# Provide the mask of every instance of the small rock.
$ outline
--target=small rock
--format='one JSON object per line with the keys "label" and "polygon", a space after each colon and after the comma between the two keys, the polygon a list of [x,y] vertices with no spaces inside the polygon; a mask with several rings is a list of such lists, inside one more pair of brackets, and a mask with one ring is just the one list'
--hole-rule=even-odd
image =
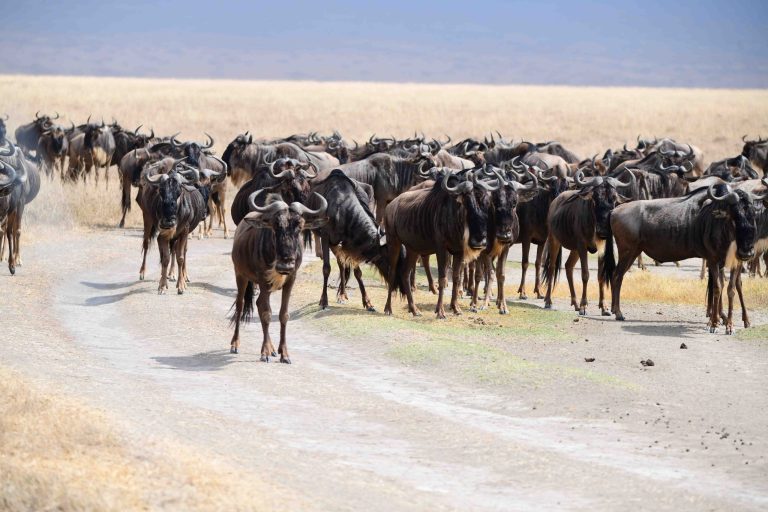
{"label": "small rock", "polygon": [[590,363],[595,361],[595,358],[593,357],[588,357],[584,359],[586,360],[585,361]]}
{"label": "small rock", "polygon": [[574,318],[573,321],[574,323],[578,323],[579,322],[579,318]]}
{"label": "small rock", "polygon": [[656,314],[659,315],[663,315],[663,312],[661,311],[657,311]]}
{"label": "small rock", "polygon": [[680,346],[680,349],[686,349],[688,348],[686,344],[684,343],[683,342]]}
{"label": "small rock", "polygon": [[640,362],[642,366],[653,366],[656,364],[650,359],[646,359],[648,360],[641,360],[641,362]]}

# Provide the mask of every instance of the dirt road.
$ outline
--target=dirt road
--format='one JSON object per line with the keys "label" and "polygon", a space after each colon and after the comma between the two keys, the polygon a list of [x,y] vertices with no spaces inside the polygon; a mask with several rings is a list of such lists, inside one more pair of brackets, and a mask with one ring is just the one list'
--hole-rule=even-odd
{"label": "dirt road", "polygon": [[[1,361],[29,377],[46,382],[116,416],[126,440],[139,448],[150,439],[170,439],[201,448],[274,482],[317,510],[628,510],[756,510],[768,508],[768,340],[746,341],[707,332],[700,308],[624,307],[629,321],[620,323],[594,315],[569,326],[570,342],[504,339],[505,347],[518,358],[558,372],[531,379],[529,374],[501,384],[447,371],[440,365],[406,363],[390,355],[399,335],[339,337],[316,327],[314,310],[294,301],[289,340],[293,365],[259,363],[260,326],[247,326],[239,356],[227,352],[231,334],[226,317],[234,296],[228,240],[190,241],[189,270],[192,282],[186,295],[157,295],[157,254],[153,247],[147,281],[138,281],[140,239],[136,231],[107,230],[93,233],[61,233],[24,247],[24,264],[14,278],[0,270],[0,287],[3,291]],[[334,310],[360,313],[356,300]],[[655,367],[641,367],[639,360],[653,358]],[[766,312],[756,313],[756,323],[766,323]],[[694,275],[695,261],[683,270]],[[345,314],[333,317],[343,325]]]}

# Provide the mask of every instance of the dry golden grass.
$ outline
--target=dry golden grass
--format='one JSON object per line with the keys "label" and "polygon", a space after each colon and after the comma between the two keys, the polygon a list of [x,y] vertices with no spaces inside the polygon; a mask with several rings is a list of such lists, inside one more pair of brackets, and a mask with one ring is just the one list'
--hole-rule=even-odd
{"label": "dry golden grass", "polygon": [[9,369],[0,366],[0,499],[0,509],[16,511],[39,510],[143,510],[163,508],[182,510],[260,510],[285,508],[267,498],[273,491],[261,479],[235,468],[214,462],[212,458],[177,445],[145,445],[151,453],[134,453],[128,450],[106,415],[49,390],[36,386]]}
{"label": "dry golden grass", "polygon": [[[19,124],[30,121],[37,110],[62,113],[62,124],[84,122],[89,114],[110,121],[113,116],[126,127],[151,126],[161,135],[182,131],[182,138],[204,139],[203,131],[213,134],[219,153],[236,134],[249,130],[257,136],[279,136],[297,132],[340,130],[346,137],[362,139],[374,134],[404,136],[419,130],[436,138],[448,132],[455,140],[499,130],[504,136],[532,140],[557,139],[583,157],[634,141],[637,134],[668,136],[697,144],[712,160],[741,152],[741,134],[768,134],[768,90],[732,90],[454,85],[256,81],[234,81],[10,76],[0,76],[0,90],[10,116],[9,133]],[[78,223],[115,225],[119,219],[119,194],[113,168],[112,188],[108,192],[68,187],[68,203]],[[141,224],[135,207],[128,221],[132,226]]]}

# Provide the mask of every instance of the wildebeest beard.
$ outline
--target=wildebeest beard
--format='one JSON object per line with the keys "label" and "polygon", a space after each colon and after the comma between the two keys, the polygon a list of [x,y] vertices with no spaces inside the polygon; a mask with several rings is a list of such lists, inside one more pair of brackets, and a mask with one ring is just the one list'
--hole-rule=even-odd
{"label": "wildebeest beard", "polygon": [[612,187],[605,183],[595,187],[590,187],[581,191],[580,195],[591,202],[596,237],[602,240],[608,239],[611,235],[610,222],[610,217],[611,211],[615,208],[618,197],[616,192]]}
{"label": "wildebeest beard", "polygon": [[493,216],[491,225],[488,226],[493,229],[496,240],[503,244],[512,243],[519,232],[519,228],[518,219],[516,213],[516,207],[518,199],[517,193],[512,187],[507,185],[500,188],[492,193],[493,203]]}
{"label": "wildebeest beard", "polygon": [[754,254],[754,249],[756,234],[756,224],[754,208],[748,194],[742,190],[735,190],[739,197],[739,201],[734,204],[727,206],[735,225],[736,254],[739,259],[744,260],[750,259]]}
{"label": "wildebeest beard", "polygon": [[275,270],[279,273],[285,275],[290,273],[294,270],[295,264],[301,250],[300,235],[301,228],[303,223],[301,217],[290,211],[290,210],[277,213],[273,218],[272,229],[273,242],[275,245],[275,253],[276,257],[275,266]]}
{"label": "wildebeest beard", "polygon": [[159,225],[161,229],[169,229],[175,226],[177,218],[177,204],[181,191],[181,185],[175,178],[169,178],[160,183],[159,188]]}
{"label": "wildebeest beard", "polygon": [[199,167],[199,161],[202,151],[201,147],[195,143],[188,143],[185,147],[183,153],[187,158],[186,162],[190,165],[194,167]]}
{"label": "wildebeest beard", "polygon": [[462,195],[462,199],[467,212],[467,222],[469,233],[468,245],[474,249],[480,249],[485,247],[487,242],[487,238],[489,214],[491,207],[490,194],[486,191],[478,188]]}

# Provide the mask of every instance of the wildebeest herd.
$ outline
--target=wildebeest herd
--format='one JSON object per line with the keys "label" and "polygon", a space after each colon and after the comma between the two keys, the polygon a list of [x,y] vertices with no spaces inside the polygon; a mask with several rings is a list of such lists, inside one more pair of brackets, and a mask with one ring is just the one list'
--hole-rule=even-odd
{"label": "wildebeest herd", "polygon": [[[313,244],[324,265],[320,307],[327,308],[332,252],[339,267],[337,299],[344,303],[350,273],[357,279],[364,309],[375,311],[362,280],[361,264],[374,266],[390,291],[383,313],[392,314],[391,293],[403,294],[412,315],[421,315],[413,300],[416,266],[421,261],[432,292],[437,294],[436,318],[445,318],[444,294],[451,276],[450,312],[461,315],[460,296],[470,297],[470,309],[489,307],[496,281],[495,304],[501,314],[508,313],[504,291],[505,265],[511,245],[522,244],[522,275],[518,290],[520,300],[528,297],[526,281],[531,243],[537,245],[533,294],[551,308],[552,289],[564,265],[572,305],[582,316],[587,313],[588,255],[597,253],[600,314],[624,320],[620,305],[623,277],[635,261],[643,269],[642,252],[658,263],[701,257],[709,277],[705,299],[711,332],[723,321],[727,333],[733,333],[733,301],[738,292],[745,327],[749,326],[741,284],[742,272],[761,276],[760,257],[768,261],[768,140],[745,140],[742,154],[705,164],[703,152],[697,147],[668,138],[638,139],[636,143],[583,160],[557,142],[511,141],[500,135],[456,142],[417,135],[403,139],[371,137],[363,144],[345,139],[337,131],[324,137],[315,132],[275,139],[257,138],[245,131],[229,143],[220,158],[213,154],[214,139],[207,133],[205,142],[179,140],[179,133],[164,137],[99,121],[64,127],[55,123],[59,117],[37,114],[32,122],[15,131],[16,144],[7,139],[4,121],[0,121],[0,224],[8,243],[8,266],[12,275],[20,263],[20,230],[24,208],[40,191],[40,170],[53,180],[57,170],[62,182],[98,181],[101,168],[108,184],[110,166],[117,166],[120,182],[121,228],[132,205],[132,188],[142,213],[144,230],[140,279],[145,277],[147,251],[156,237],[162,266],[158,290],[162,294],[174,279],[179,295],[188,287],[187,242],[196,228],[200,238],[212,235],[214,219],[228,237],[226,218],[227,177],[238,190],[232,202],[230,215],[237,227],[231,252],[237,289],[233,318],[235,330],[229,350],[238,353],[240,323],[252,318],[254,298],[263,330],[262,361],[280,355],[280,361],[290,363],[286,339],[289,300],[305,246]],[[270,293],[282,290],[279,347],[275,351],[268,330],[271,317]],[[581,266],[582,294],[578,300],[572,272],[578,260]],[[437,260],[437,287],[428,263],[433,253]],[[723,309],[726,270],[728,311]],[[605,287],[611,288],[610,305],[605,297]],[[563,248],[570,251],[563,265]]]}

